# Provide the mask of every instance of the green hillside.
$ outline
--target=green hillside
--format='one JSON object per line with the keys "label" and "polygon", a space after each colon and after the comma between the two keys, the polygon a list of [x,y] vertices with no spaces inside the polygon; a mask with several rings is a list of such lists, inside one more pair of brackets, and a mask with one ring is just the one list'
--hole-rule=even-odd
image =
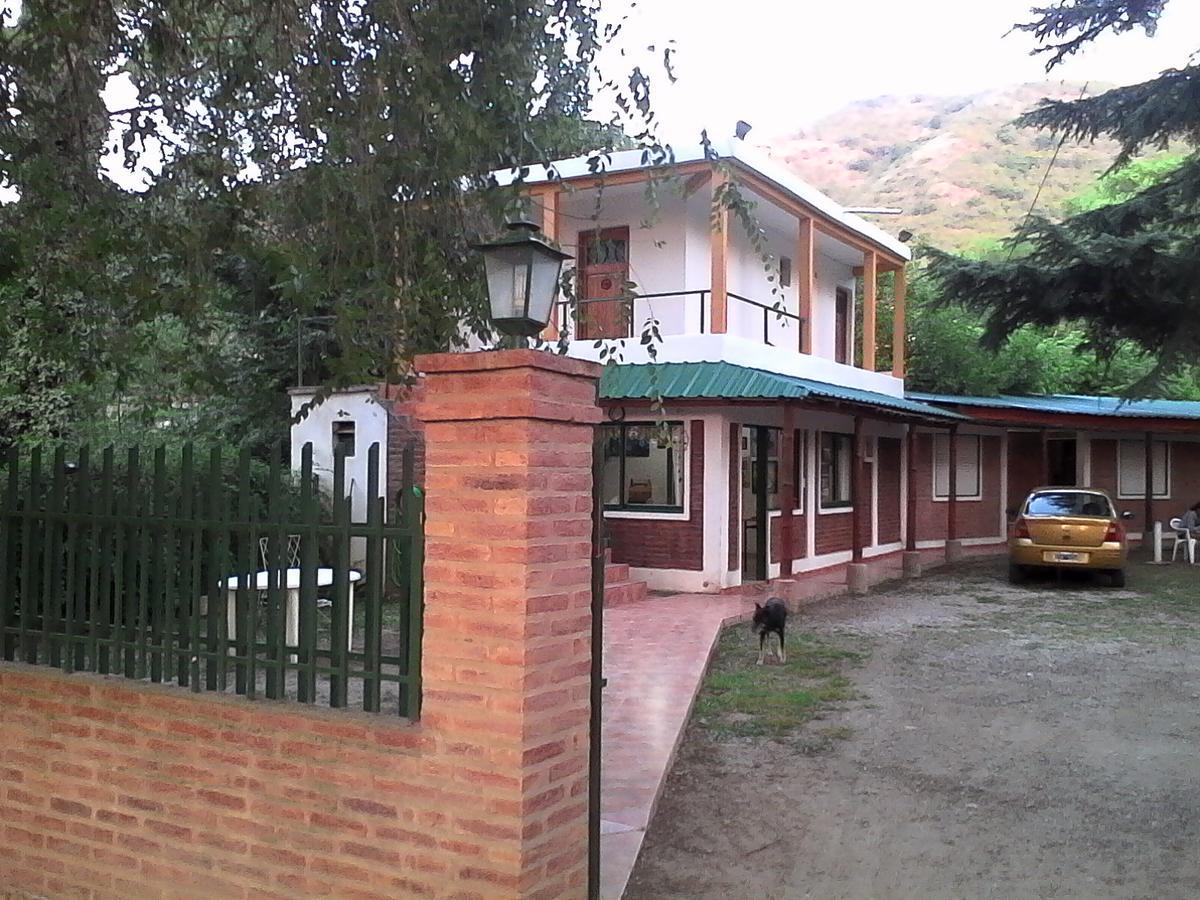
{"label": "green hillside", "polygon": [[[795,133],[759,138],[758,144],[805,179],[846,205],[902,207],[904,215],[877,220],[892,234],[905,227],[926,241],[948,248],[962,248],[976,240],[1004,235],[1026,214],[1058,141],[1049,134],[1013,127],[1012,120],[1043,98],[1078,98],[1082,85],[1047,81],[960,96],[887,96],[856,102]],[[1115,144],[1065,144],[1039,200],[1040,212],[1059,213],[1063,201],[1091,185],[1114,159]],[[1093,93],[1104,86],[1091,85]]]}

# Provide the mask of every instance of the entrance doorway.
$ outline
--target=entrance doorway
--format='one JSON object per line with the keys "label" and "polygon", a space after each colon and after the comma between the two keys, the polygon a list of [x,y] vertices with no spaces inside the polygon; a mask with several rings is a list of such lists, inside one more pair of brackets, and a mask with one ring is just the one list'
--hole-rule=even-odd
{"label": "entrance doorway", "polygon": [[1067,487],[1077,486],[1077,471],[1076,438],[1054,438],[1048,439],[1046,444],[1047,466],[1047,475],[1050,486]]}
{"label": "entrance doorway", "polygon": [[770,511],[778,508],[778,494],[780,429],[763,426],[742,426],[740,443],[741,465],[742,581],[766,581],[769,573]]}
{"label": "entrance doorway", "polygon": [[627,302],[623,300],[629,280],[629,228],[621,227],[580,232],[578,245],[580,259],[577,289],[580,302],[577,307],[576,324],[577,338],[584,339],[624,338],[630,334],[630,315],[626,312]]}

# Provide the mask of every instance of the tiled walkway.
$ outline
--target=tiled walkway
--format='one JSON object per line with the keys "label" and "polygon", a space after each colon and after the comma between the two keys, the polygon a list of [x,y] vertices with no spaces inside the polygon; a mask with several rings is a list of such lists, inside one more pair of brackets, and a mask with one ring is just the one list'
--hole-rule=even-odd
{"label": "tiled walkway", "polygon": [[[707,595],[652,595],[640,603],[605,609],[605,676],[609,680],[604,693],[602,779],[601,896],[607,900],[619,900],[627,884],[722,624],[747,615],[754,605],[750,597],[737,594]],[[806,602],[845,592],[845,566],[799,576],[785,590],[794,601]],[[899,554],[870,563],[872,583],[900,576]],[[923,564],[928,568],[941,563],[942,550],[923,551]],[[968,555],[997,553],[996,547],[968,549]]]}

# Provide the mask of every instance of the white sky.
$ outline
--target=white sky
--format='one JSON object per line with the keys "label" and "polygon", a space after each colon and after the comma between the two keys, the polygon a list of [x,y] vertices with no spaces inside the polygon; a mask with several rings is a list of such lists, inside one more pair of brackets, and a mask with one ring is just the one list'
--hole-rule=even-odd
{"label": "white sky", "polygon": [[[1042,59],[1029,56],[1034,40],[1024,32],[1006,34],[1014,22],[1028,20],[1031,0],[734,0],[717,11],[717,0],[606,0],[605,19],[628,17],[618,46],[606,49],[600,64],[615,74],[639,62],[654,80],[654,106],[660,120],[660,138],[673,143],[694,143],[703,127],[714,137],[729,135],[739,117],[755,127],[754,140],[795,130],[850,102],[886,94],[957,94],[1046,79]],[[1194,0],[1171,0],[1154,39],[1139,32],[1105,36],[1055,71],[1052,78],[1125,84],[1148,79],[1165,68],[1184,65],[1200,43],[1200,4]],[[105,95],[111,109],[131,105],[135,95],[131,85],[115,81]],[[670,85],[661,70],[661,50],[673,40],[678,83]],[[109,159],[105,168],[117,182],[132,187],[145,183],[145,176],[130,175]],[[0,0],[0,7],[12,10],[19,0]],[[0,187],[0,203],[14,197]],[[595,113],[608,117],[602,100]],[[657,49],[652,56],[643,49],[652,43]]]}
{"label": "white sky", "polygon": [[[740,117],[755,126],[756,138],[797,129],[851,101],[887,94],[957,94],[1045,79],[1044,59],[1029,57],[1034,38],[1023,31],[1004,36],[1015,21],[1027,21],[1032,0],[735,0],[718,8],[716,0],[643,0],[635,6],[624,0],[609,0],[606,16],[630,15],[621,41],[628,49],[675,40],[678,84],[656,86],[656,108],[661,121],[661,136],[669,141],[693,140],[703,126],[713,135],[726,136]],[[1152,40],[1139,31],[1102,38],[1053,72],[1053,80],[1090,80],[1126,85],[1148,79],[1167,67],[1186,65],[1190,53],[1200,47],[1200,4],[1193,0],[1171,0]]]}

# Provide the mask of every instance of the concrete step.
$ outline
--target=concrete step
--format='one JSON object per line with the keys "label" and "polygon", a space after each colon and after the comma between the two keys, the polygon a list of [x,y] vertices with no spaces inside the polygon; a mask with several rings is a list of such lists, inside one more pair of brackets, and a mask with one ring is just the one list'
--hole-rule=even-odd
{"label": "concrete step", "polygon": [[638,603],[644,601],[647,596],[647,584],[642,581],[624,581],[606,584],[605,591],[604,606],[607,608],[616,607]]}
{"label": "concrete step", "polygon": [[626,582],[630,580],[630,567],[626,564],[607,562],[605,568],[605,581],[606,585],[616,583]]}

